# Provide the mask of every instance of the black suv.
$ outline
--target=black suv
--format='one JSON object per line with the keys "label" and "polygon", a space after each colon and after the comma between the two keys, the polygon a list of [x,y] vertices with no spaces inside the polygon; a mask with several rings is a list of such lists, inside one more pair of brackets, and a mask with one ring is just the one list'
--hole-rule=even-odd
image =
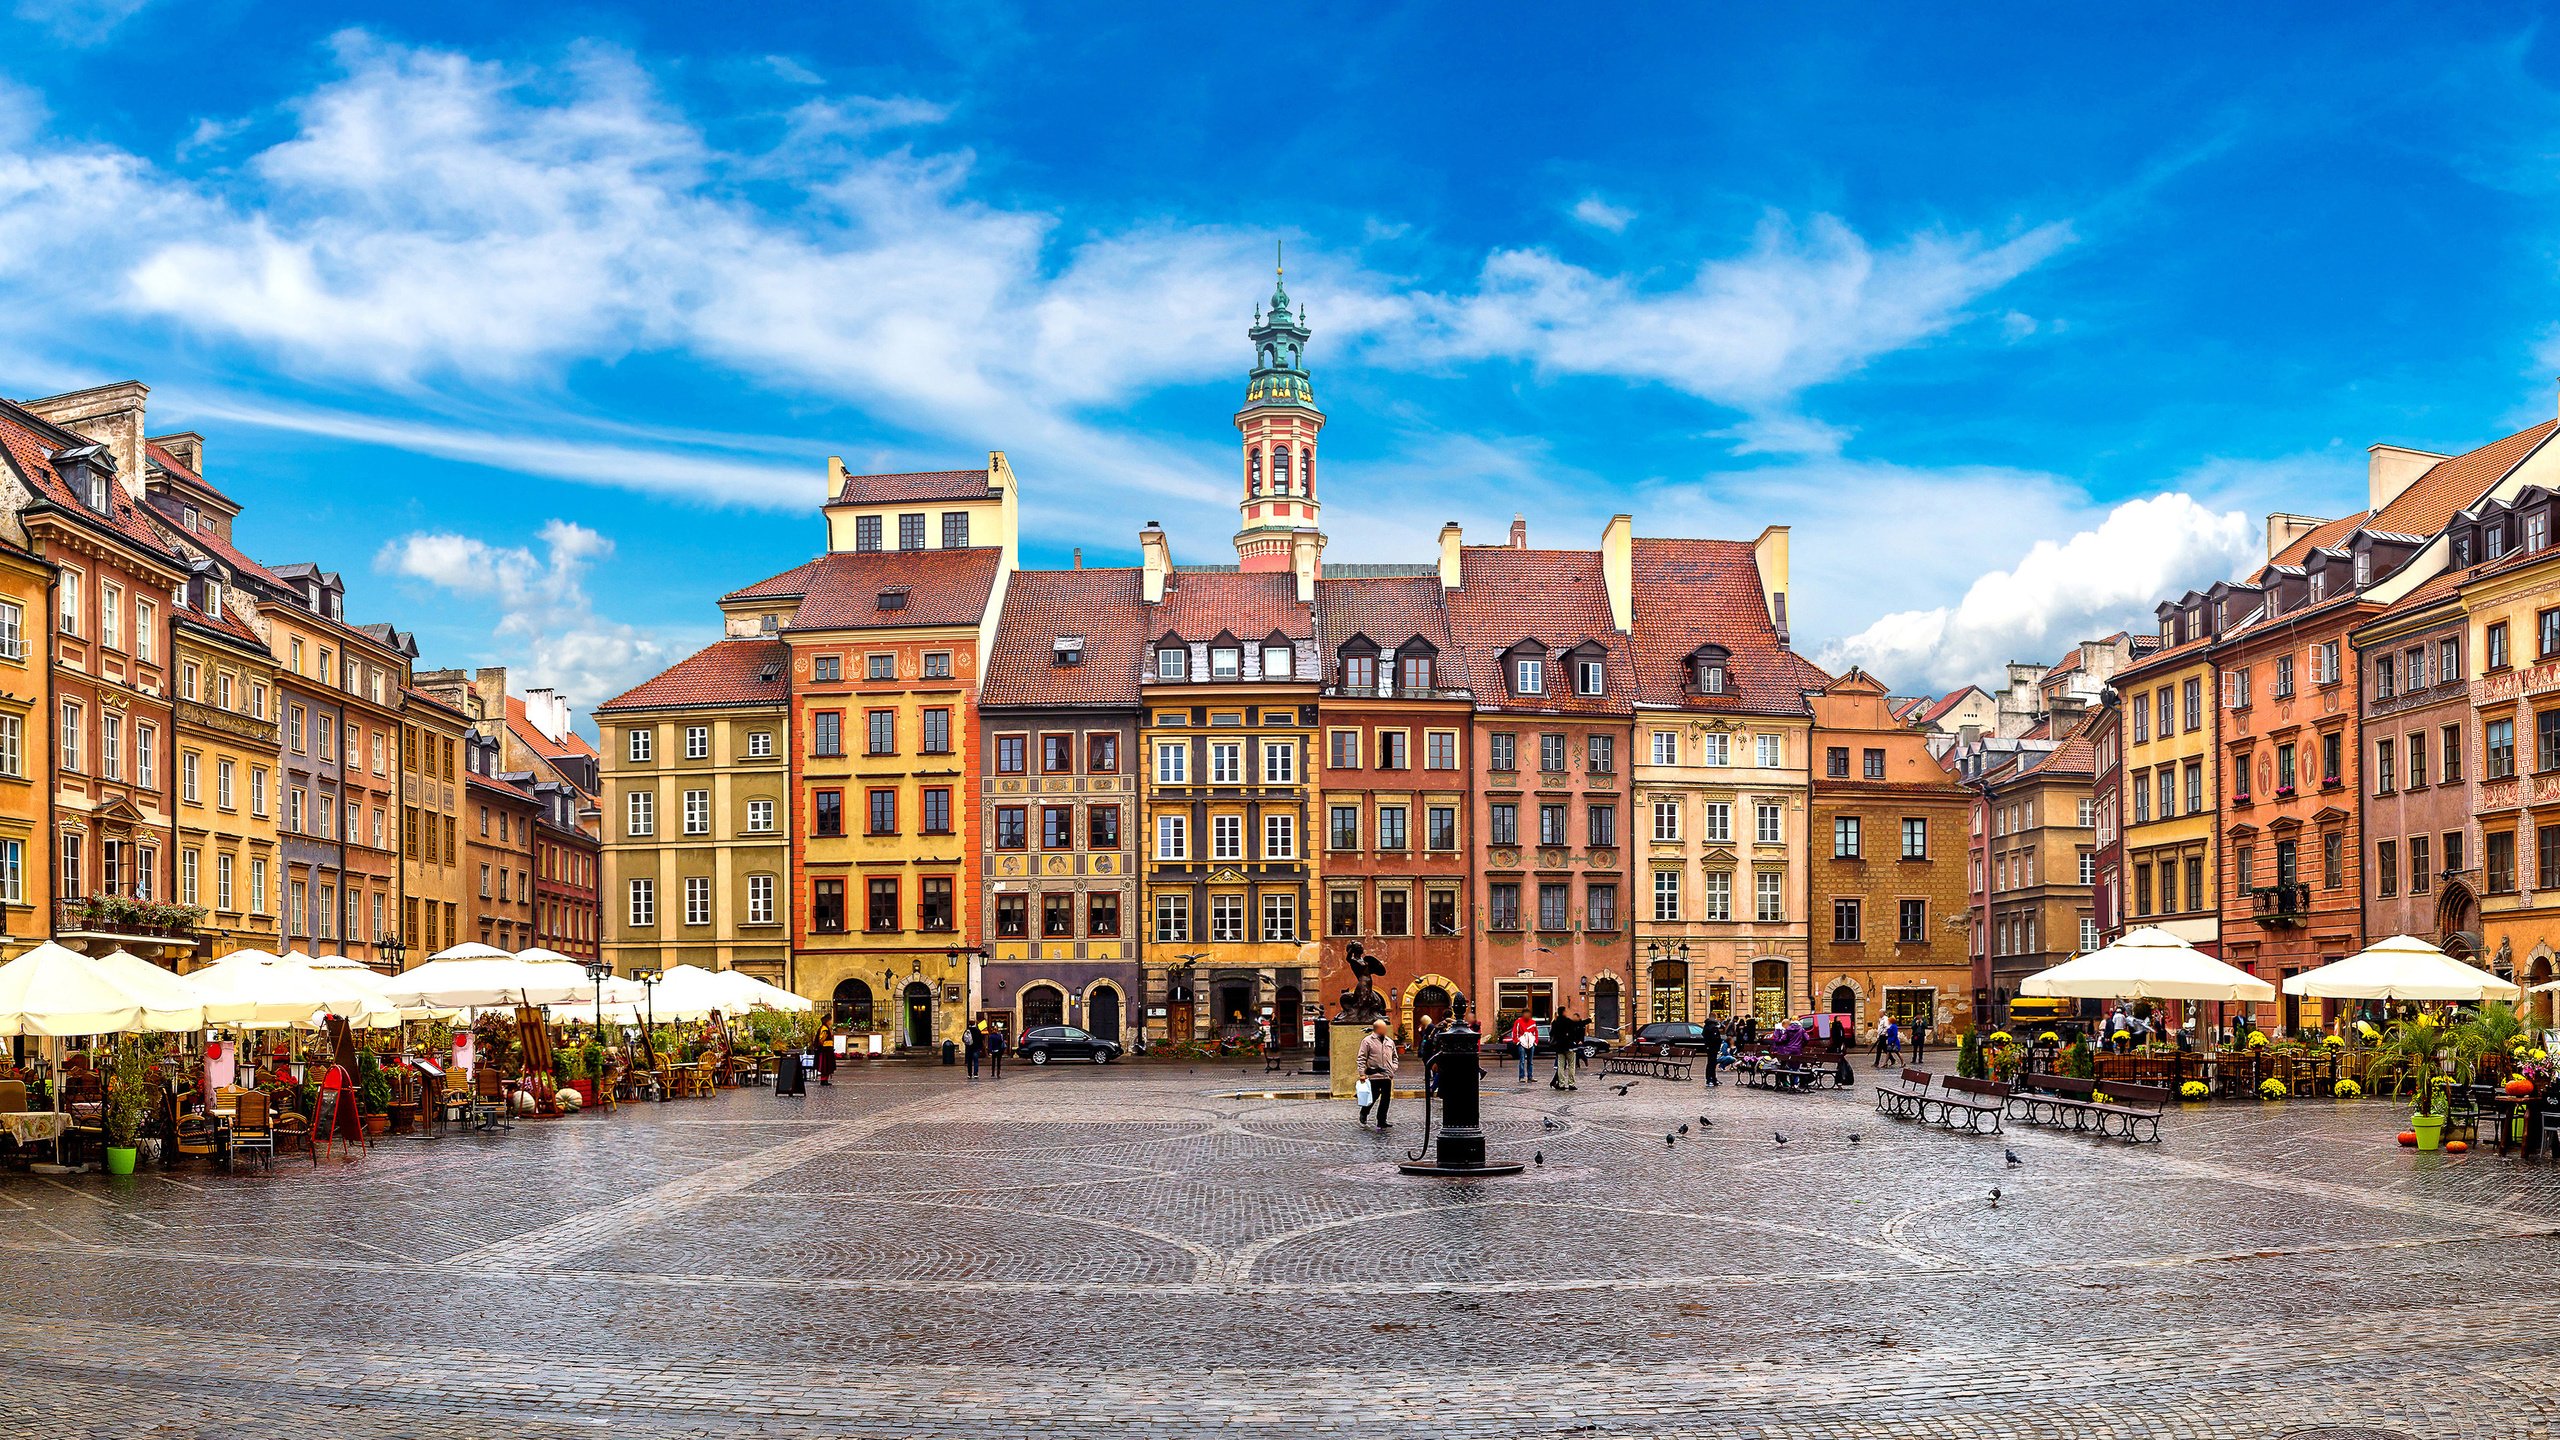
{"label": "black suv", "polygon": [[1017,1054],[1035,1065],[1045,1065],[1053,1059],[1068,1060],[1088,1060],[1098,1064],[1107,1063],[1120,1057],[1123,1048],[1118,1042],[1101,1038],[1077,1027],[1061,1025],[1039,1027],[1026,1031],[1014,1047]]}

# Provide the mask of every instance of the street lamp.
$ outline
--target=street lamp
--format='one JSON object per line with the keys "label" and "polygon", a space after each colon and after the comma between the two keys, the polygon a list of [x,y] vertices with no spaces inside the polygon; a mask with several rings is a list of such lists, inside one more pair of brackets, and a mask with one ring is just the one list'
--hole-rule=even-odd
{"label": "street lamp", "polygon": [[384,958],[389,961],[395,973],[403,968],[403,962],[406,952],[406,947],[399,935],[395,933],[378,941],[378,948]]}
{"label": "street lamp", "polygon": [[[644,1002],[646,1021],[641,1042],[654,1070],[658,1062],[654,1049],[654,989],[663,979],[663,969],[656,967],[636,968],[631,978],[644,986]],[[659,1099],[667,1099],[665,1088],[661,1085]]]}

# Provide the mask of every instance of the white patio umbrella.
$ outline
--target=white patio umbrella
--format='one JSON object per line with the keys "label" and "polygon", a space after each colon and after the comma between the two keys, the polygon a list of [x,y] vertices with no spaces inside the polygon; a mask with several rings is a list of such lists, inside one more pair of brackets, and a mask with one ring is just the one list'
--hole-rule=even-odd
{"label": "white patio umbrella", "polygon": [[109,974],[144,1003],[138,1028],[151,1031],[182,1032],[202,1030],[207,1025],[201,996],[187,981],[173,972],[119,949],[91,962]]}
{"label": "white patio umbrella", "polygon": [[570,956],[547,947],[535,946],[516,953],[515,958],[528,963],[566,963],[583,967],[584,962]]}
{"label": "white patio umbrella", "polygon": [[482,942],[466,941],[449,947],[428,958],[429,962],[451,960],[494,959],[514,959],[510,953]]}
{"label": "white patio umbrella", "polygon": [[2511,998],[2521,993],[2519,987],[2488,972],[2453,959],[2434,945],[2411,936],[2397,935],[2373,945],[2356,955],[2289,978],[2282,985],[2287,994],[2317,998],[2419,1001],[2477,1001],[2488,998]]}
{"label": "white patio umbrella", "polygon": [[322,1013],[339,1015],[358,1028],[388,1029],[397,1026],[403,1017],[400,1007],[391,1002],[368,969],[322,968],[290,953],[274,962],[270,968],[300,977],[316,987],[327,997]]}
{"label": "white patio umbrella", "polygon": [[244,1029],[317,1028],[319,1015],[336,1012],[332,1001],[344,1001],[344,992],[323,982],[322,973],[304,965],[287,963],[266,951],[244,950],[227,955],[185,977],[204,1003],[208,1025]]}
{"label": "white patio umbrella", "polygon": [[2072,998],[2245,1002],[2274,1000],[2275,986],[2203,953],[2185,940],[2156,926],[2132,930],[2111,945],[2029,976],[2019,982],[2020,995]]}
{"label": "white patio umbrella", "polygon": [[574,983],[495,951],[489,956],[438,958],[385,980],[384,996],[395,1005],[446,1008],[538,1005],[572,1002],[590,988],[582,970],[576,974]]}
{"label": "white patio umbrella", "polygon": [[146,1001],[94,960],[53,942],[44,942],[0,967],[0,1034],[56,1037],[122,1033],[141,1028]]}
{"label": "white patio umbrella", "polygon": [[680,965],[665,971],[663,979],[644,1000],[640,1008],[644,1019],[652,1016],[659,1021],[701,1019],[716,1011],[726,1013],[738,1008],[736,998],[718,973],[695,965]]}
{"label": "white patio umbrella", "polygon": [[807,1012],[815,1009],[815,1002],[742,972],[732,970],[717,973],[736,1000],[738,1009],[759,1008],[792,1012]]}

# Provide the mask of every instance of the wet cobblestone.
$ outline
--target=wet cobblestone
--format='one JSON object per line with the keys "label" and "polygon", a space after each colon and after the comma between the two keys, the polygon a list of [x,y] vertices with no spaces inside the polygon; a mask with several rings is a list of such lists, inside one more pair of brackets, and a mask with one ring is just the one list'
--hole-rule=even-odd
{"label": "wet cobblestone", "polygon": [[1969,1139],[1879,1120],[1861,1095],[1774,1096],[1659,1084],[1567,1096],[1496,1082],[1487,1121],[1497,1149],[1547,1160],[1519,1181],[1472,1185],[1396,1177],[1388,1163],[1422,1142],[1419,1105],[1384,1137],[1323,1102],[1224,1099],[1232,1072],[1119,1068],[1020,1074],[971,1087],[940,1069],[858,1073],[797,1103],[756,1092],[377,1147],[357,1165],[281,1162],[272,1173],[0,1178],[0,1435],[475,1437],[1198,1435],[2074,1437],[2276,1436],[2314,1425],[2361,1426],[2425,1437],[2548,1437],[2557,1382],[2546,1358],[2560,1323],[2560,1165],[2402,1152],[2383,1103],[2181,1111],[2157,1148],[2027,1132]]}

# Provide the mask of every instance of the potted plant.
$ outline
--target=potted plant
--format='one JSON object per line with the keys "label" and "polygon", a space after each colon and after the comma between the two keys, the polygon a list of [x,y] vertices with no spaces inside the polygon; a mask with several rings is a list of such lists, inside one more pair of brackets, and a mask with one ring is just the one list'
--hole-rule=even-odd
{"label": "potted plant", "polygon": [[394,1092],[389,1074],[369,1050],[357,1056],[357,1088],[365,1133],[369,1137],[377,1137],[388,1131]]}
{"label": "potted plant", "polygon": [[2210,1097],[2210,1086],[2204,1081],[2197,1079],[2191,1079],[2183,1082],[2179,1088],[2181,1100],[2188,1102],[2203,1102]]}
{"label": "potted plant", "polygon": [[112,1175],[132,1175],[136,1169],[141,1132],[159,1099],[160,1085],[156,1067],[157,1043],[130,1038],[120,1048],[110,1066],[102,1113],[107,1172]]}

